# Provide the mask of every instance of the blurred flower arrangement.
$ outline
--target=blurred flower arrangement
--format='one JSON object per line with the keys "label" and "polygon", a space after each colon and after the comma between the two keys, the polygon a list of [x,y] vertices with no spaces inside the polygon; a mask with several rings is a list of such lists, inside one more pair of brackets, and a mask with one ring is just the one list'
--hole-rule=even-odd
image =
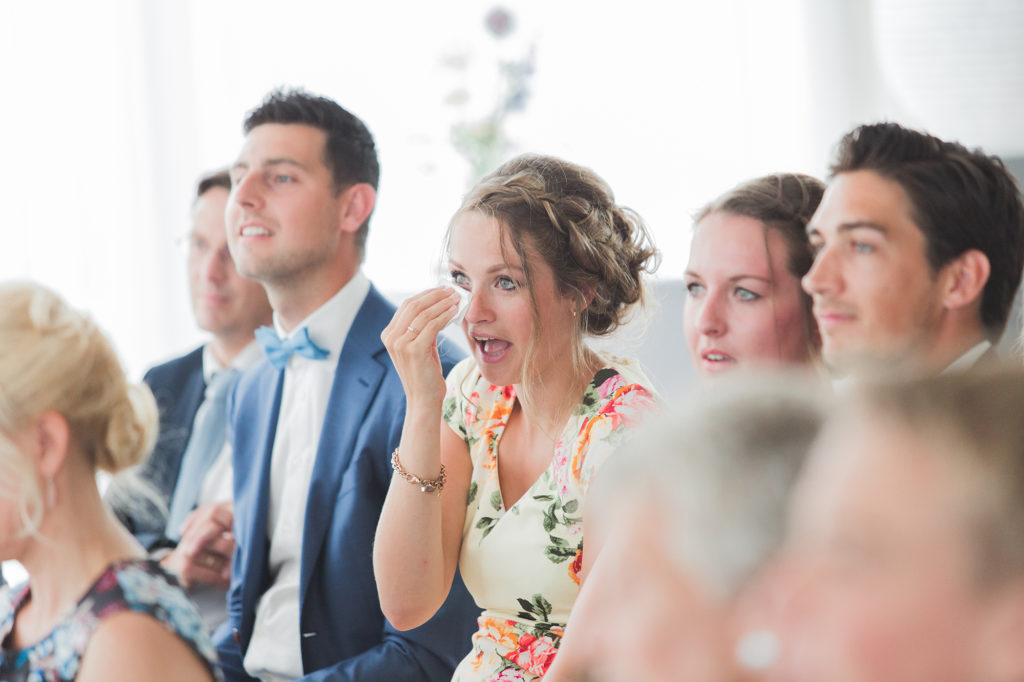
{"label": "blurred flower arrangement", "polygon": [[[451,126],[451,141],[454,147],[470,166],[470,184],[474,184],[478,179],[495,168],[515,147],[505,127],[509,116],[523,112],[526,108],[530,93],[530,81],[535,69],[535,46],[531,44],[511,58],[499,55],[496,59],[496,90],[492,95],[493,99],[480,111],[471,112],[471,96],[467,87],[453,89],[445,98],[445,103],[458,109],[461,118]],[[484,25],[495,47],[515,31],[515,17],[503,7],[494,7],[486,15]],[[470,56],[463,54],[445,58],[444,66],[457,72],[468,72]]]}

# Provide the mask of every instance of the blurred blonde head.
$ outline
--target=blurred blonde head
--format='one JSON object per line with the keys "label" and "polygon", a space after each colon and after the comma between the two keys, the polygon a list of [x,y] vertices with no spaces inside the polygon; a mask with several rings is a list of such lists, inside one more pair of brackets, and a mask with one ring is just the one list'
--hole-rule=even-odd
{"label": "blurred blonde head", "polygon": [[591,638],[597,643],[591,653],[594,679],[642,679],[652,681],[682,679],[728,681],[752,672],[758,675],[773,664],[776,654],[773,566],[785,534],[789,495],[824,416],[818,385],[801,375],[781,377],[743,374],[732,376],[666,418],[662,424],[611,459],[592,489],[587,512],[604,544],[586,589],[598,590],[604,611]]}
{"label": "blurred blonde head", "polygon": [[84,457],[89,470],[116,473],[141,462],[151,451],[156,439],[157,409],[152,394],[145,386],[130,384],[112,345],[89,317],[73,309],[55,293],[34,283],[0,283],[0,406],[0,495],[18,503],[25,533],[37,531],[47,504],[45,483],[33,463],[16,445],[16,436],[46,411],[57,413],[66,421],[73,445],[68,455]]}
{"label": "blurred blonde head", "polygon": [[1008,681],[1024,679],[1024,537],[1024,421],[1019,417],[1024,398],[1024,372],[1017,368],[994,369],[862,385],[845,398],[823,430],[795,496],[793,550],[807,569],[788,637],[800,643],[791,650],[799,653],[786,665],[787,679],[914,682]]}

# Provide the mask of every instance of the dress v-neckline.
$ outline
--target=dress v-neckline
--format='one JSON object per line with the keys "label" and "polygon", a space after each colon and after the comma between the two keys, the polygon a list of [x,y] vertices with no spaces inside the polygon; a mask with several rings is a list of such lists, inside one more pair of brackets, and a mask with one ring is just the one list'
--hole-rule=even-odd
{"label": "dress v-neckline", "polygon": [[[575,413],[571,414],[565,425],[561,430],[558,439],[554,444],[550,458],[546,465],[512,505],[507,505],[504,493],[502,489],[498,457],[500,445],[512,414],[511,408],[503,421],[500,430],[496,435],[492,451],[492,455],[494,462],[494,479],[500,499],[500,506],[497,512],[502,516],[525,500],[549,471],[555,463],[557,454],[564,441],[566,429]],[[516,399],[514,389],[511,389],[511,398],[513,409]]]}
{"label": "dress v-neckline", "polygon": [[[555,464],[557,460],[557,456],[564,444],[567,430],[574,417],[578,416],[578,405],[571,413],[559,433],[558,438],[554,443],[550,459],[545,467],[511,506],[507,505],[504,493],[501,486],[501,480],[498,461],[498,451],[513,412],[517,398],[514,386],[508,386],[508,409],[495,436],[495,440],[491,451],[491,455],[494,461],[494,479],[500,499],[500,507],[496,510],[500,517],[519,505],[534,489]],[[618,371],[613,365],[604,365],[596,371],[584,388],[581,400],[585,400],[588,392],[599,380],[606,381],[608,377],[603,375],[607,372],[618,375]]]}

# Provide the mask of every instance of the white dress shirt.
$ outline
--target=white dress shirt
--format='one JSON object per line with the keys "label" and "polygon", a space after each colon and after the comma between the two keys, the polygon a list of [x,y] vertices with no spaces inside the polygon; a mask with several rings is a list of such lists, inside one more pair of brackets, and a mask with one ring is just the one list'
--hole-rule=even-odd
{"label": "white dress shirt", "polygon": [[942,373],[944,374],[949,373],[965,371],[971,369],[992,346],[991,342],[987,340],[983,340],[974,346],[949,365]]}
{"label": "white dress shirt", "polygon": [[329,353],[324,360],[313,360],[293,353],[286,365],[277,427],[272,453],[268,522],[270,586],[258,601],[253,632],[244,661],[247,674],[267,682],[290,680],[303,675],[299,607],[300,567],[306,507],[313,466],[340,353],[352,323],[370,288],[369,280],[359,271],[344,287],[287,335],[281,327],[275,314],[274,324],[279,337],[286,338],[306,327],[312,342]]}

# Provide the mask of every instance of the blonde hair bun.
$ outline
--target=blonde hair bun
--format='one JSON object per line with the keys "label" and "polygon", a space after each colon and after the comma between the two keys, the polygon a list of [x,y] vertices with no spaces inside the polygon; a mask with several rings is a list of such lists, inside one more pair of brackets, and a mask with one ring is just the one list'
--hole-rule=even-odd
{"label": "blonde hair bun", "polygon": [[32,282],[0,283],[0,347],[5,348],[0,363],[0,428],[12,432],[33,417],[47,410],[58,412],[66,419],[74,439],[95,468],[114,473],[140,463],[150,454],[156,439],[158,414],[154,398],[147,387],[129,383],[119,359],[109,340],[88,316],[72,308],[53,291]]}

